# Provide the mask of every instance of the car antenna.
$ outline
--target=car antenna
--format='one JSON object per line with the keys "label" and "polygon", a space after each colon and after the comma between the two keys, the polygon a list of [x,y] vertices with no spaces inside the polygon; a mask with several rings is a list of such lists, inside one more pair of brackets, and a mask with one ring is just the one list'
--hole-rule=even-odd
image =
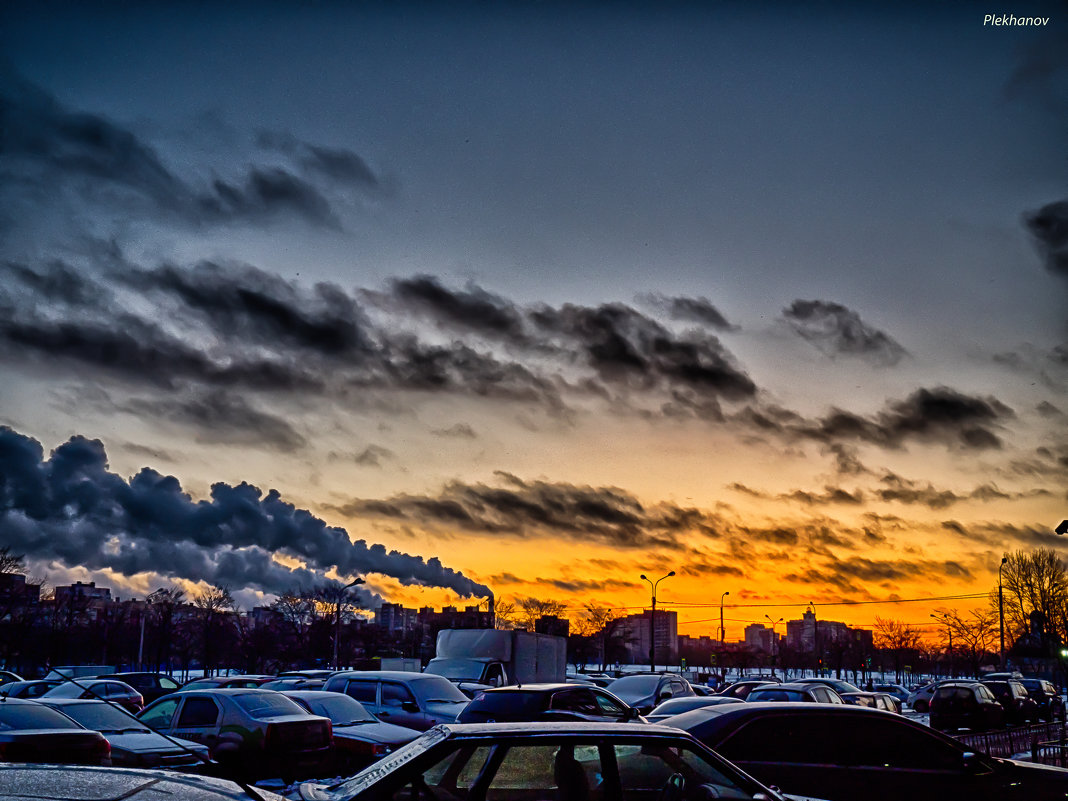
{"label": "car antenna", "polygon": [[[82,684],[73,675],[67,676],[60,669],[52,668],[52,672],[56,673],[61,678],[74,684],[90,695],[94,700],[99,700],[120,711],[128,717],[142,725],[146,725],[126,708],[112,701],[97,694],[93,689]],[[207,764],[211,765],[211,759],[191,749],[182,742],[168,734],[152,729],[157,733],[182,750]],[[230,779],[256,801],[266,801],[265,797],[254,788],[241,779]],[[99,680],[101,676],[93,677]],[[5,695],[3,700],[7,700]]]}

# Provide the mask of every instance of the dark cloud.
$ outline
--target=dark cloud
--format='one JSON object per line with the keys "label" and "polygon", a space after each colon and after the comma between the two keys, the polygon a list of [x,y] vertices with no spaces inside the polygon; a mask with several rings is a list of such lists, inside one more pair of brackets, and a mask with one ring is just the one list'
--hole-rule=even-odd
{"label": "dark cloud", "polygon": [[432,432],[435,436],[471,439],[475,439],[479,436],[474,429],[470,425],[463,423],[458,423],[448,428],[440,429],[434,429]]}
{"label": "dark cloud", "polygon": [[389,449],[375,445],[370,445],[357,455],[354,458],[355,463],[362,466],[373,467],[381,467],[383,459],[391,458],[394,454]]}
{"label": "dark cloud", "polygon": [[198,397],[146,399],[138,398],[115,404],[116,410],[128,412],[146,419],[158,419],[191,426],[202,432],[200,440],[214,443],[266,448],[284,452],[297,451],[306,445],[306,439],[284,418],[255,408],[242,396],[220,390],[215,390]]}
{"label": "dark cloud", "polygon": [[[107,568],[128,576],[144,572],[223,585],[255,588],[272,594],[325,581],[325,572],[335,570],[342,576],[377,572],[408,584],[443,587],[464,596],[486,596],[490,589],[441,564],[437,558],[425,559],[349,538],[347,533],[286,502],[273,489],[266,494],[246,483],[234,486],[219,482],[212,486],[210,500],[193,501],[176,480],[145,467],[128,481],[109,471],[103,444],[78,436],[55,449],[47,460],[39,443],[8,428],[0,428],[0,543],[28,557],[96,570]],[[291,569],[271,559],[274,553],[305,561],[308,567]]]}
{"label": "dark cloud", "polygon": [[[415,313],[424,313],[437,321],[458,329],[471,331],[497,338],[519,341],[525,340],[521,315],[517,308],[509,301],[473,285],[461,292],[444,287],[435,277],[423,275],[405,279],[396,279],[391,282],[391,293],[388,297],[394,307],[399,307]],[[387,296],[371,293],[369,296],[381,302]]]}
{"label": "dark cloud", "polygon": [[1068,277],[1068,199],[1048,204],[1037,210],[1024,215],[1024,222],[1036,244],[1048,270],[1055,274]]}
{"label": "dark cloud", "polygon": [[706,297],[668,297],[658,294],[650,294],[639,297],[640,301],[667,314],[672,320],[695,322],[722,331],[732,331],[737,330],[737,326],[733,326]]}
{"label": "dark cloud", "polygon": [[380,187],[380,180],[364,159],[350,150],[329,148],[300,141],[291,135],[280,132],[261,132],[257,138],[257,144],[261,147],[277,151],[296,159],[306,172],[319,174],[323,177],[342,183],[371,188]]}
{"label": "dark cloud", "polygon": [[982,398],[966,395],[945,387],[918,390],[903,400],[889,402],[886,409],[869,419],[846,411],[836,410],[814,424],[804,424],[792,428],[796,433],[825,442],[858,440],[885,447],[898,448],[910,441],[941,443],[975,450],[1001,448],[1001,441],[991,429],[1014,417],[1013,410],[993,397]]}
{"label": "dark cloud", "polygon": [[358,500],[336,509],[342,513],[363,516],[379,516],[433,527],[442,526],[472,533],[529,538],[532,532],[578,541],[596,542],[622,548],[680,548],[683,537],[690,535],[717,536],[716,520],[701,511],[664,504],[646,508],[630,494],[620,489],[523,480],[506,474],[499,474],[503,483],[497,486],[454,482],[446,485],[438,496],[401,495],[383,500]]}
{"label": "dark cloud", "polygon": [[818,300],[795,300],[790,307],[783,310],[784,318],[798,335],[815,345],[832,357],[837,355],[858,357],[878,366],[891,366],[896,364],[908,353],[903,347],[888,335],[869,326],[862,321],[858,313],[836,303]]}
{"label": "dark cloud", "polygon": [[[297,217],[315,225],[336,228],[340,225],[330,200],[308,179],[279,166],[253,166],[237,180],[216,178],[202,187],[181,178],[151,146],[121,124],[102,115],[69,110],[44,91],[6,70],[0,70],[0,153],[4,154],[0,186],[49,186],[51,202],[62,195],[77,196],[96,205],[111,204],[146,215],[180,221],[194,225],[248,221],[258,222],[277,217]],[[302,159],[305,170],[337,177],[348,172],[350,182],[358,168],[352,154],[304,145]]]}

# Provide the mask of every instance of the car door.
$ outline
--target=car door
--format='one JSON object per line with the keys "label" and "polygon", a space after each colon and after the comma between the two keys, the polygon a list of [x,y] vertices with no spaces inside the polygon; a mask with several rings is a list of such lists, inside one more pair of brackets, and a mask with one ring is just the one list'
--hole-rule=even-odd
{"label": "car door", "polygon": [[344,690],[346,694],[358,701],[369,711],[377,716],[380,710],[379,695],[379,680],[371,678],[354,678],[347,681]]}
{"label": "car door", "polygon": [[600,708],[590,691],[584,688],[578,687],[577,688],[564,690],[554,693],[549,703],[550,719],[565,719],[594,721],[601,720]]}
{"label": "car door", "polygon": [[173,719],[181,700],[179,697],[171,697],[162,700],[145,709],[138,717],[144,724],[157,731],[169,733]]}
{"label": "car door", "polygon": [[415,696],[407,685],[398,681],[382,680],[380,691],[380,702],[378,715],[383,721],[420,730],[426,730],[429,726],[429,720],[421,709]]}
{"label": "car door", "polygon": [[203,744],[211,750],[213,759],[216,755],[215,750],[220,744],[219,738],[222,721],[222,710],[217,701],[209,696],[190,695],[184,698],[176,716],[172,722],[170,733],[175,736]]}

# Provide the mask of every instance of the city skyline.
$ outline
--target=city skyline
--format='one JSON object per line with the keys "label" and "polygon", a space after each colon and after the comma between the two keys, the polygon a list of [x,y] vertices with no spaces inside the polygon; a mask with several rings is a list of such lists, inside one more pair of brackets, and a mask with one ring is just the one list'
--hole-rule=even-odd
{"label": "city skyline", "polygon": [[1047,2],[1021,3],[1011,13],[1051,18],[1048,27],[994,27],[971,9],[935,8],[919,16],[890,6],[754,4],[340,4],[41,4],[17,1],[0,8],[0,370],[0,539],[52,584],[94,580],[141,596],[161,586],[229,585],[248,608],[298,585],[363,578],[355,597],[416,607],[524,597],[636,610],[650,606],[650,587],[638,576],[663,577],[656,604],[678,611],[681,634],[716,632],[722,593],[732,636],[773,609],[833,608],[833,617],[863,628],[877,613],[933,629],[931,610],[985,607],[1004,552],[1066,546],[1052,529],[1068,515],[1068,167],[1062,147],[1068,76],[1063,10]]}

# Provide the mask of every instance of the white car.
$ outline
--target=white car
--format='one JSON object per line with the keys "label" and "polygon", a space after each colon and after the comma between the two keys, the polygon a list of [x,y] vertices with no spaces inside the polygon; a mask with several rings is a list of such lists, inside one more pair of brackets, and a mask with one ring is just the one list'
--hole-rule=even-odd
{"label": "white car", "polygon": [[906,706],[911,708],[918,713],[929,713],[930,701],[934,693],[938,686],[948,680],[936,680],[910,692],[905,702]]}

